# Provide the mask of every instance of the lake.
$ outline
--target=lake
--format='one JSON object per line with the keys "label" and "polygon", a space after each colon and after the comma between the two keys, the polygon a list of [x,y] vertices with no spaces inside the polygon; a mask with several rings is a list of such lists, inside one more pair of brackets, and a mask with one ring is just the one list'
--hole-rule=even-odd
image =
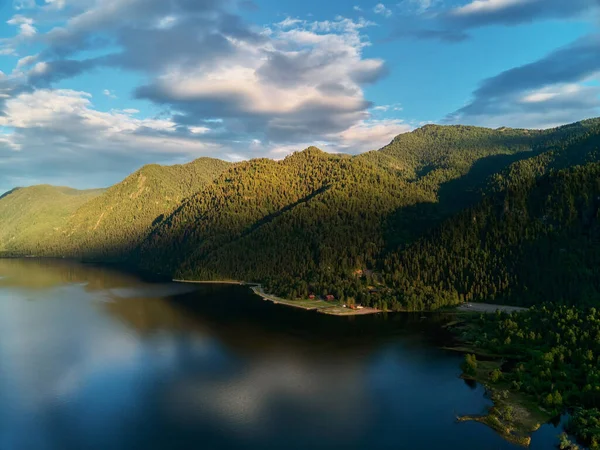
{"label": "lake", "polygon": [[[264,302],[243,286],[207,285],[184,285],[147,279],[111,268],[54,260],[0,260],[0,450],[191,449],[440,449],[517,449],[485,426],[475,422],[455,423],[456,415],[483,413],[488,402],[480,385],[471,386],[459,378],[462,355],[439,349],[444,315],[392,314],[385,316],[333,317]],[[561,429],[549,423],[534,434],[531,449],[553,449]]]}

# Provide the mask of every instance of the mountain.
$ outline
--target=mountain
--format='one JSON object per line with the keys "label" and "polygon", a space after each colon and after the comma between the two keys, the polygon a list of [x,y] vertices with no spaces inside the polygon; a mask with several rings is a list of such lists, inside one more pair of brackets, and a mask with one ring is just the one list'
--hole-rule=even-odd
{"label": "mountain", "polygon": [[70,216],[81,206],[102,194],[103,190],[88,190],[82,191],[64,187],[58,187],[47,185],[42,185],[24,188],[16,188],[0,196],[0,252],[19,254],[23,255],[36,254],[40,247],[36,244],[42,237],[54,233],[65,225]]}
{"label": "mountain", "polygon": [[347,257],[353,259],[374,257],[368,242],[382,240],[375,220],[357,220],[372,213],[378,217],[390,211],[408,195],[412,198],[419,196],[405,182],[365,161],[347,156],[331,155],[313,147],[292,155],[281,161],[261,159],[238,164],[188,200],[167,219],[157,227],[142,246],[139,257],[141,264],[149,264],[149,269],[167,271],[181,277],[217,279],[243,279],[254,280],[279,274],[301,278],[309,271],[321,266],[339,265],[339,248],[347,245]]}
{"label": "mountain", "polygon": [[[551,152],[558,145],[586,135],[589,131],[587,125],[581,124],[545,131],[501,129],[497,130],[458,126],[429,126],[400,136],[381,150],[354,157],[327,154],[313,147],[294,154],[282,161],[256,160],[237,165],[189,199],[168,218],[156,227],[140,248],[136,262],[150,270],[168,273],[184,279],[234,279],[263,282],[271,292],[288,297],[304,297],[311,293],[332,293],[339,299],[354,298],[364,303],[376,301],[368,294],[375,283],[384,283],[386,255],[406,248],[425,232],[459,211],[478,202],[490,176],[513,164]],[[376,300],[395,308],[409,307],[394,289],[383,290]]]}
{"label": "mountain", "polygon": [[552,149],[535,157],[514,164],[492,178],[487,197],[477,205],[462,212],[441,224],[433,232],[404,251],[392,252],[386,259],[386,282],[398,295],[402,304],[411,309],[431,308],[466,301],[485,301],[528,306],[550,300],[563,303],[596,303],[600,300],[600,162],[600,121],[589,121],[582,124],[586,132],[553,144]]}
{"label": "mountain", "polygon": [[[332,294],[340,300],[353,299],[364,304],[393,309],[433,309],[466,300],[520,303],[537,302],[548,295],[564,301],[582,296],[597,298],[595,256],[587,249],[596,249],[595,189],[596,165],[600,160],[600,120],[596,119],[549,130],[495,129],[430,125],[399,136],[383,149],[355,156],[330,154],[313,147],[279,160],[257,159],[234,164],[206,158],[179,167],[146,166],[97,197],[84,201],[48,232],[30,235],[29,243],[43,256],[67,256],[108,261],[118,260],[156,273],[193,280],[241,280],[261,282],[270,292],[289,298],[303,298],[310,294]],[[560,261],[586,269],[581,271],[552,266],[558,254]],[[555,282],[540,286],[547,273],[551,273]]]}
{"label": "mountain", "polygon": [[203,187],[228,168],[231,164],[220,160],[209,158],[201,158],[187,164],[171,166],[147,165],[110,188],[101,195],[82,205],[63,225],[58,233],[45,242],[44,255],[56,255],[106,260],[121,259],[135,248],[148,234],[152,226],[159,222],[186,198]]}

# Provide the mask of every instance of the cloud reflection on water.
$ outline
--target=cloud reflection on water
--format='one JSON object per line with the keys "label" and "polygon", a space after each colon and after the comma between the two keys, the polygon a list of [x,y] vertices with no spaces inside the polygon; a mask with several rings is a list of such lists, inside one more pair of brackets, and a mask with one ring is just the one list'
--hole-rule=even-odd
{"label": "cloud reflection on water", "polygon": [[[405,319],[347,321],[278,308],[256,300],[243,289],[203,288],[191,293],[177,285],[148,283],[132,276],[107,269],[64,262],[0,261],[0,274],[8,277],[0,283],[0,448],[41,450],[160,449],[215,448],[243,447],[248,448],[363,448],[369,442],[376,448],[389,448],[403,440],[417,450],[446,442],[466,442],[465,450],[492,443],[498,449],[512,448],[485,428],[455,425],[453,408],[477,413],[485,403],[481,390],[472,390],[456,377],[460,357],[437,350],[411,331]],[[440,435],[423,435],[433,422]],[[396,335],[383,333],[384,327],[397,329]],[[113,301],[105,304],[107,294]]]}

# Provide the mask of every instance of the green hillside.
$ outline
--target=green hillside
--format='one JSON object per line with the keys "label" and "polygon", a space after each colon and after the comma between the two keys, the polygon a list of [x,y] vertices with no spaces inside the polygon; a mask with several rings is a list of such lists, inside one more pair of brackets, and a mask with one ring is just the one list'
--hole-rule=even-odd
{"label": "green hillside", "polygon": [[24,188],[17,188],[10,191],[0,197],[0,252],[12,254],[30,254],[35,253],[35,247],[30,243],[39,241],[42,237],[56,232],[64,227],[69,218],[79,207],[102,194],[103,190],[90,190],[82,191],[64,187],[58,187],[46,185]]}
{"label": "green hillside", "polygon": [[[218,279],[222,278],[257,279],[274,276],[301,278],[317,268],[331,266],[334,272],[352,267],[360,260],[362,264],[373,263],[378,248],[383,244],[379,221],[367,216],[381,217],[409,198],[423,200],[423,195],[406,182],[366,161],[344,156],[327,154],[313,147],[288,157],[284,161],[256,160],[238,164],[189,200],[153,232],[142,248],[140,256],[142,265],[159,261],[161,267],[148,267],[167,270],[183,277]],[[346,261],[340,261],[340,248],[345,248]]]}
{"label": "green hillside", "polygon": [[159,222],[186,198],[200,189],[229,167],[230,163],[210,158],[201,158],[184,165],[167,166],[151,165],[145,166],[108,190],[102,195],[82,205],[66,222],[58,235],[52,237],[52,242],[42,240],[40,253],[47,255],[61,255],[100,259],[120,259],[134,249],[148,234],[152,226]]}
{"label": "green hillside", "polygon": [[[595,259],[587,249],[595,247],[595,165],[599,160],[600,120],[592,120],[544,131],[430,125],[400,136],[383,149],[356,156],[328,154],[312,147],[281,160],[259,159],[233,164],[205,157],[185,165],[166,167],[150,164],[101,194],[87,198],[61,193],[72,200],[67,209],[54,205],[59,196],[43,194],[45,187],[17,190],[0,199],[3,248],[15,254],[74,257],[109,261],[120,260],[154,272],[187,279],[206,280],[232,279],[262,282],[271,293],[291,298],[330,293],[340,300],[353,299],[367,305],[391,309],[431,309],[465,300],[477,300],[525,304],[539,301],[549,294],[565,302],[571,297],[597,298]],[[15,215],[14,198],[39,191],[21,202],[28,205]],[[551,261],[556,261],[582,269],[558,269]],[[539,282],[550,274],[553,283]]]}
{"label": "green hillside", "polygon": [[391,252],[384,265],[386,285],[392,287],[400,302],[407,307],[417,309],[442,306],[464,300],[529,305],[549,300],[567,303],[593,303],[600,300],[600,220],[600,121],[590,121],[583,124],[586,132],[553,144],[552,149],[535,157],[515,163],[507,170],[492,177],[488,196],[480,203],[443,223],[428,236],[404,251]]}
{"label": "green hillside", "polygon": [[[541,157],[597,131],[582,123],[553,130],[540,131],[431,126],[400,136],[382,150],[354,157],[330,155],[313,148],[291,155],[282,161],[256,160],[238,164],[187,201],[153,231],[136,255],[136,261],[146,268],[188,279],[237,279],[263,282],[271,292],[291,298],[304,297],[310,293],[332,293],[339,299],[353,298],[364,303],[395,308],[412,307],[398,290],[384,263],[387,254],[400,252],[444,219],[480,201],[489,177],[511,165]],[[369,294],[375,285],[383,285],[388,279],[391,286],[381,288],[377,296]],[[423,301],[434,308],[438,303]]]}

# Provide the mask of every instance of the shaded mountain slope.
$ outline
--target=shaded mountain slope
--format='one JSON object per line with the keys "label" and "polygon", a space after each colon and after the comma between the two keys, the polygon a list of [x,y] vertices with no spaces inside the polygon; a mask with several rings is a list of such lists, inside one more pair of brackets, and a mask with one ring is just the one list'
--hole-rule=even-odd
{"label": "shaded mountain slope", "polygon": [[[376,281],[386,252],[403,248],[444,218],[479,201],[487,177],[517,161],[539,156],[567,137],[579,138],[588,132],[578,123],[568,129],[541,131],[430,126],[398,137],[393,143],[381,150],[354,157],[330,155],[313,148],[295,154],[282,161],[256,160],[237,165],[187,201],[153,231],[136,256],[138,262],[149,269],[191,279],[240,279],[263,282],[271,291],[288,297],[305,296],[310,292],[333,292],[340,298],[364,298],[370,284]],[[416,228],[410,219],[428,209],[431,215]],[[374,272],[370,280],[359,275]]]}
{"label": "shaded mountain slope", "polygon": [[549,300],[567,303],[594,302],[600,300],[600,227],[599,223],[600,191],[600,127],[596,122],[585,135],[563,141],[548,152],[514,164],[504,172],[493,177],[488,196],[479,204],[444,222],[435,231],[406,250],[389,254],[385,265],[386,283],[399,297],[401,303],[410,308],[419,309],[456,303],[464,300],[498,302],[527,305]]}

